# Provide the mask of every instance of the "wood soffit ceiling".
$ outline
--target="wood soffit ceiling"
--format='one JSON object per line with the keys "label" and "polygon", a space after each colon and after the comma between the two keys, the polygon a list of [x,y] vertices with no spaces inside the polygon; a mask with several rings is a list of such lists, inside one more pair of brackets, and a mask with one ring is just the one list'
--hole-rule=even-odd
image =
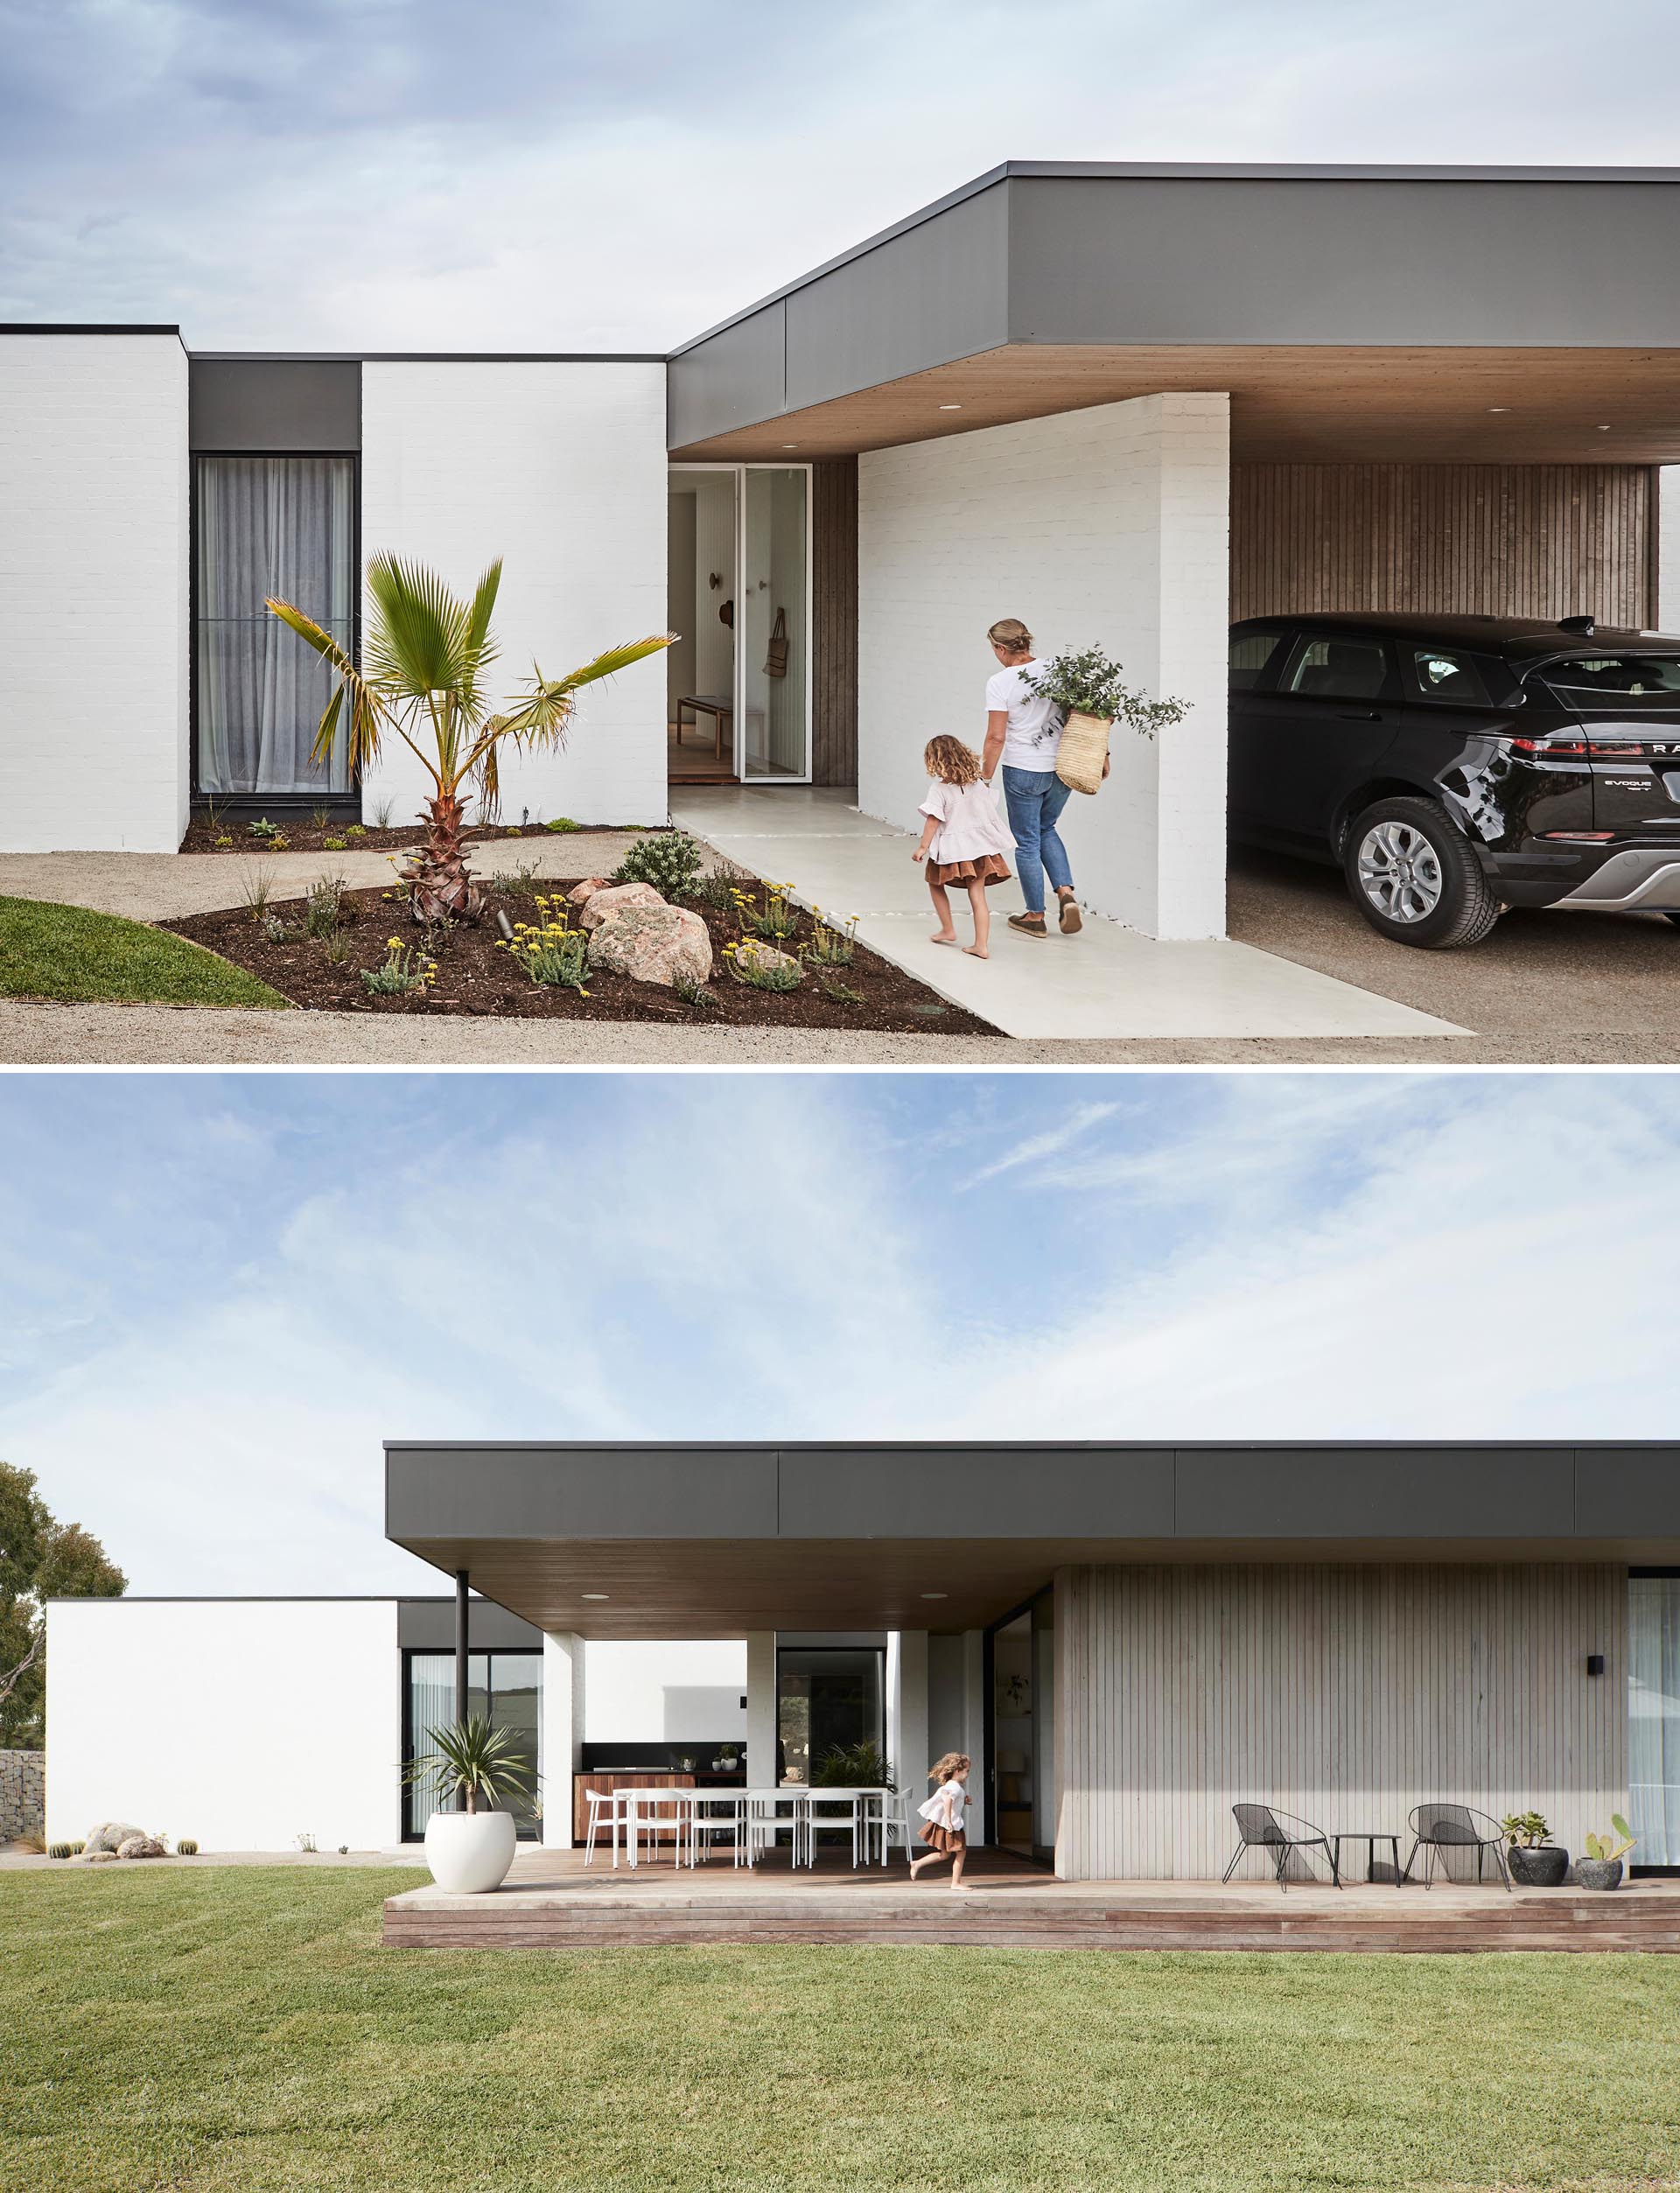
{"label": "wood soffit ceiling", "polygon": [[1232,459],[1247,462],[1680,463],[1680,350],[1424,349],[1176,346],[1119,347],[1018,345],[1005,346],[672,451],[676,461],[811,460],[911,443],[1167,390],[1228,390],[1232,396]]}
{"label": "wood soffit ceiling", "polygon": [[987,1626],[1030,1599],[1063,1566],[1291,1559],[1343,1566],[1350,1562],[1642,1561],[1680,1558],[1680,1545],[1656,1554],[1649,1541],[1559,1544],[1514,1538],[1508,1541],[1270,1541],[1215,1546],[1180,1541],[1037,1540],[398,1540],[450,1575],[465,1566],[475,1590],[540,1627],[599,1638],[683,1639],[741,1636],[748,1630],[906,1628],[950,1632]]}

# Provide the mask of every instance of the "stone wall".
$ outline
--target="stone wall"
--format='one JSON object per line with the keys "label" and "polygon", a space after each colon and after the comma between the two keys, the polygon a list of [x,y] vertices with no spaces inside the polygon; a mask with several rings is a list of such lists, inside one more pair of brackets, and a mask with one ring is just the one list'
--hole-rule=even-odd
{"label": "stone wall", "polygon": [[0,1842],[23,1836],[41,1837],[44,1821],[44,1753],[0,1748]]}

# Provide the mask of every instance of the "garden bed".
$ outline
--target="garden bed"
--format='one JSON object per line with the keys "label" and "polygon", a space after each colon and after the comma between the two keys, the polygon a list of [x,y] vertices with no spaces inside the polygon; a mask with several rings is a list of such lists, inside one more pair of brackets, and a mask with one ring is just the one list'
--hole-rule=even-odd
{"label": "garden bed", "polygon": [[[346,851],[400,851],[420,844],[425,833],[418,822],[385,829],[355,823],[354,817],[332,820],[324,826],[307,813],[280,813],[256,819],[272,821],[285,838],[284,848],[269,837],[252,833],[248,807],[242,807],[239,818],[214,821],[207,812],[195,809],[178,851],[182,852],[253,855],[277,850],[326,853]],[[524,838],[542,839],[610,832],[617,835],[665,827],[642,823],[576,825],[563,832],[539,823],[522,825],[500,823],[468,827],[467,840],[489,846],[499,840]]]}
{"label": "garden bed", "polygon": [[[326,939],[301,934],[302,901],[279,901],[270,910],[285,934],[261,922],[244,907],[195,915],[162,926],[220,955],[297,1005],[314,1010],[361,1013],[455,1014],[572,1019],[847,1029],[873,1032],[996,1035],[991,1025],[953,1005],[864,946],[856,945],[850,964],[830,970],[808,969],[797,989],[785,992],[757,989],[731,976],[724,949],[740,935],[736,915],[703,902],[692,907],[706,921],[715,959],[708,1006],[691,1004],[669,988],[592,969],[585,978],[586,991],[532,982],[509,951],[498,948],[497,909],[534,926],[540,916],[534,897],[492,892],[482,922],[428,933],[410,920],[404,893],[372,888],[341,894],[341,959],[332,959]],[[399,996],[371,994],[362,977],[385,962],[392,936],[432,957],[437,974],[424,988]],[[803,913],[780,949],[793,954],[811,940],[815,924]],[[540,886],[557,901],[571,886],[557,878]],[[833,993],[843,984],[857,1001]]]}

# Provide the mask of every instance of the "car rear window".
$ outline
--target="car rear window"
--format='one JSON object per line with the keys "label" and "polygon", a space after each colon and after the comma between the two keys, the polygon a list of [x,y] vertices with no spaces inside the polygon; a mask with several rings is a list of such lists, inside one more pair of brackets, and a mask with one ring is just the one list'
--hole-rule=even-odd
{"label": "car rear window", "polygon": [[1387,680],[1388,659],[1384,644],[1376,638],[1306,635],[1298,645],[1283,685],[1285,691],[1303,695],[1370,700],[1378,697]]}
{"label": "car rear window", "polygon": [[1229,683],[1232,692],[1251,691],[1277,650],[1284,636],[1281,629],[1245,633],[1233,637],[1230,648]]}
{"label": "car rear window", "polygon": [[1447,648],[1416,648],[1406,650],[1407,665],[1418,696],[1424,701],[1488,706],[1493,705],[1483,673],[1473,655]]}
{"label": "car rear window", "polygon": [[1547,664],[1540,675],[1567,704],[1577,709],[1624,711],[1642,705],[1667,710],[1680,708],[1680,655],[1627,654],[1573,657]]}

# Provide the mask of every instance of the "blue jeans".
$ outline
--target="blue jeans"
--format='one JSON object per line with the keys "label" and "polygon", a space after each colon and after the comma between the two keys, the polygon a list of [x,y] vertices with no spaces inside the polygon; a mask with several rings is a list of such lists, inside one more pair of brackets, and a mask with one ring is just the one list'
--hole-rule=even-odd
{"label": "blue jeans", "polygon": [[1072,876],[1067,853],[1055,825],[1071,792],[1054,771],[1041,773],[1005,766],[1002,772],[1009,825],[1017,846],[1018,876],[1027,912],[1043,914],[1045,907],[1043,875],[1046,873],[1053,889],[1072,886]]}

